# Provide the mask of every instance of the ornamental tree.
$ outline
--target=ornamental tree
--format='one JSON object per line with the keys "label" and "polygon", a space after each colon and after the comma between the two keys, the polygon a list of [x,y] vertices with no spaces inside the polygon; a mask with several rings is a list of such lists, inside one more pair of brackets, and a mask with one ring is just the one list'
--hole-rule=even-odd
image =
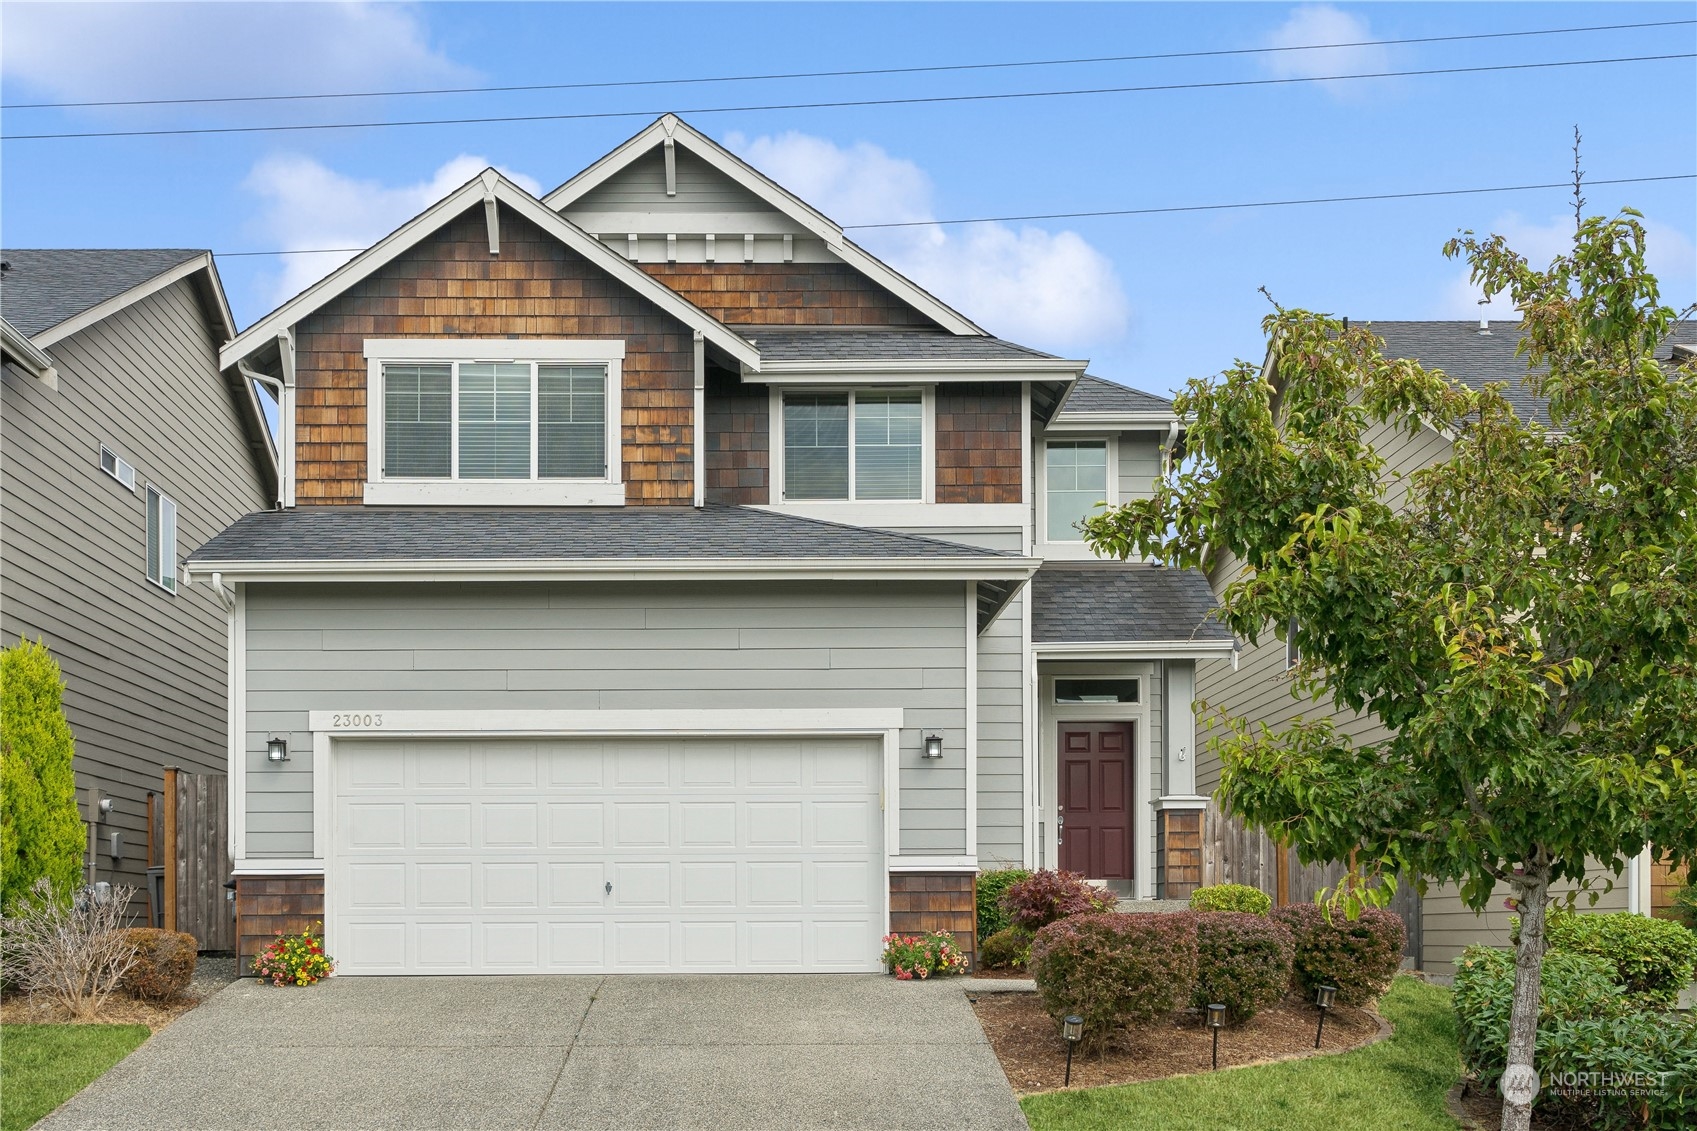
{"label": "ornamental tree", "polygon": [[[1532,389],[1547,401],[1551,427],[1518,418],[1499,384],[1473,390],[1413,361],[1388,359],[1369,329],[1303,310],[1278,308],[1265,320],[1269,364],[1239,363],[1216,378],[1191,382],[1176,403],[1189,424],[1189,459],[1152,494],[1086,520],[1086,538],[1102,554],[1148,556],[1174,566],[1242,565],[1222,597],[1221,617],[1243,639],[1295,635],[1294,693],[1321,706],[1277,731],[1221,716],[1211,744],[1224,764],[1218,797],[1226,809],[1312,862],[1352,860],[1355,868],[1335,896],[1348,914],[1390,898],[1398,873],[1455,885],[1470,908],[1484,909],[1504,884],[1521,916],[1508,1064],[1532,1067],[1546,914],[1553,884],[1568,882],[1592,901],[1648,843],[1684,864],[1697,850],[1697,463],[1697,366],[1659,363],[1656,353],[1680,315],[1660,301],[1637,212],[1582,222],[1571,253],[1538,270],[1497,237],[1452,239],[1445,254],[1464,257],[1488,294],[1506,290],[1523,314],[1521,347]],[[1443,459],[1403,478],[1390,473],[1372,442],[1426,424],[1443,429],[1452,440]],[[1390,731],[1383,741],[1354,741],[1332,723],[1330,705],[1371,716]],[[1506,1131],[1529,1127],[1531,1103],[1505,1103]]]}
{"label": "ornamental tree", "polygon": [[48,879],[56,896],[67,899],[81,886],[85,833],[77,803],[73,767],[74,740],[61,705],[63,684],[58,664],[41,642],[22,641],[0,652],[0,905],[8,910],[42,878]]}

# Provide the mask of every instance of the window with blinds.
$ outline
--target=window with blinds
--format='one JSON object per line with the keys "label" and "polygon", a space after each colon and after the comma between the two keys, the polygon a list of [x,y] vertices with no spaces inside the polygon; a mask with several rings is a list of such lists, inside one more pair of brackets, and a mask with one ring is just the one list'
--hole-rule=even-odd
{"label": "window with blinds", "polygon": [[854,392],[823,394],[787,393],[783,400],[784,498],[791,501],[849,500],[922,500],[924,496],[925,445],[923,396],[918,390],[890,392]]}
{"label": "window with blinds", "polygon": [[464,361],[451,363],[383,364],[385,479],[526,480],[553,479],[603,479],[607,476],[608,368],[604,365]]}

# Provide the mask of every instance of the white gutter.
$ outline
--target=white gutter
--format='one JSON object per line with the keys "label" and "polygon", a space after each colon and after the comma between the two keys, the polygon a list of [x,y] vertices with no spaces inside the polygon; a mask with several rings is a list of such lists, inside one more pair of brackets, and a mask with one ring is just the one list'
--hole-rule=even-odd
{"label": "white gutter", "polygon": [[27,369],[31,376],[42,381],[48,388],[58,390],[58,374],[52,358],[8,321],[0,317],[0,342],[5,352],[13,356],[21,366]]}
{"label": "white gutter", "polygon": [[1235,646],[1232,641],[1216,642],[1178,641],[1032,642],[1033,653],[1046,658],[1085,659],[1230,659]]}
{"label": "white gutter", "polygon": [[1047,432],[1066,431],[1100,431],[1164,428],[1172,431],[1181,426],[1177,416],[1170,412],[1081,413],[1057,413],[1046,427]]}
{"label": "white gutter", "polygon": [[731,559],[687,562],[670,559],[604,561],[533,559],[494,560],[458,559],[407,561],[199,561],[185,565],[185,579],[197,573],[217,573],[229,581],[442,581],[475,579],[524,580],[628,581],[715,579],[720,580],[1027,580],[1042,563],[1040,559],[1006,557],[993,559]]}
{"label": "white gutter", "polygon": [[[744,374],[745,381],[797,383],[816,382],[839,379],[844,375],[866,376],[881,375],[910,379],[916,375],[966,381],[990,377],[1014,379],[1036,375],[1061,375],[1077,378],[1088,365],[1088,361],[1042,358],[1020,359],[951,360],[919,359],[784,361],[765,360],[757,374]],[[759,338],[757,332],[752,340],[758,348]]]}

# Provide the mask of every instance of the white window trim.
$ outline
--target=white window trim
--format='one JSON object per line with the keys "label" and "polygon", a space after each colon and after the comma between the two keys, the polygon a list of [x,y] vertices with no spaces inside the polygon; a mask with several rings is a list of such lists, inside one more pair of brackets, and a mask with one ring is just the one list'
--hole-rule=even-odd
{"label": "white window trim", "polygon": [[[100,465],[101,471],[119,483],[133,494],[137,492],[137,474],[134,466],[103,442],[100,446]],[[110,454],[115,464],[115,470],[108,470],[105,466],[105,458]]]}
{"label": "white window trim", "polygon": [[[177,551],[179,520],[179,509],[174,500],[164,490],[149,482],[144,497],[144,574],[148,583],[173,596],[177,595],[181,586],[181,571]],[[147,572],[146,554],[147,528],[151,516],[146,513],[150,506],[149,497],[157,497],[160,501],[160,519],[161,535],[159,559],[160,575],[156,578]],[[171,517],[169,546],[165,540],[165,516],[167,506]],[[167,564],[171,584],[165,584]]]}
{"label": "white window trim", "polygon": [[[912,506],[935,502],[935,385],[882,386],[833,385],[795,390],[807,396],[843,394],[850,397],[849,472],[850,497],[846,499],[810,499],[790,500],[785,497],[785,443],[783,401],[786,389],[772,386],[769,397],[770,471],[771,477],[770,496],[773,506],[823,508]],[[855,455],[853,398],[857,392],[881,394],[917,391],[921,397],[922,419],[922,492],[920,499],[859,499],[854,497],[856,461]]]}
{"label": "white window trim", "polygon": [[1095,560],[1097,556],[1080,537],[1074,540],[1052,541],[1049,537],[1047,509],[1047,448],[1051,442],[1072,443],[1104,442],[1106,449],[1106,489],[1105,500],[1110,507],[1119,505],[1119,438],[1116,433],[1098,434],[1070,434],[1060,437],[1045,436],[1037,446],[1034,462],[1036,484],[1033,493],[1036,510],[1035,541],[1044,548],[1041,556],[1052,558],[1074,557]]}
{"label": "white window trim", "polygon": [[[625,500],[622,476],[622,364],[626,351],[621,340],[489,339],[366,339],[364,351],[368,366],[367,471],[363,502],[372,505],[570,505],[622,506]],[[602,364],[606,367],[606,476],[590,479],[494,479],[486,480],[387,478],[382,471],[385,436],[383,369],[385,363],[525,362],[541,364],[571,362]],[[451,433],[457,446],[459,404],[456,379],[451,399]],[[533,383],[531,433],[533,468],[537,441],[535,388]]]}

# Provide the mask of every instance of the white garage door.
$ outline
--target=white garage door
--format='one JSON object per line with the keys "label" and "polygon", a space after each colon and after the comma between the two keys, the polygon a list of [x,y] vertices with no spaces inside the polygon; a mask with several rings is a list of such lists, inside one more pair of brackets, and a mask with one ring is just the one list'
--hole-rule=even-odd
{"label": "white garage door", "polygon": [[328,932],[341,974],[549,973],[687,971],[876,971],[885,913],[879,745],[870,739],[817,738],[339,741],[333,754],[336,789]]}

